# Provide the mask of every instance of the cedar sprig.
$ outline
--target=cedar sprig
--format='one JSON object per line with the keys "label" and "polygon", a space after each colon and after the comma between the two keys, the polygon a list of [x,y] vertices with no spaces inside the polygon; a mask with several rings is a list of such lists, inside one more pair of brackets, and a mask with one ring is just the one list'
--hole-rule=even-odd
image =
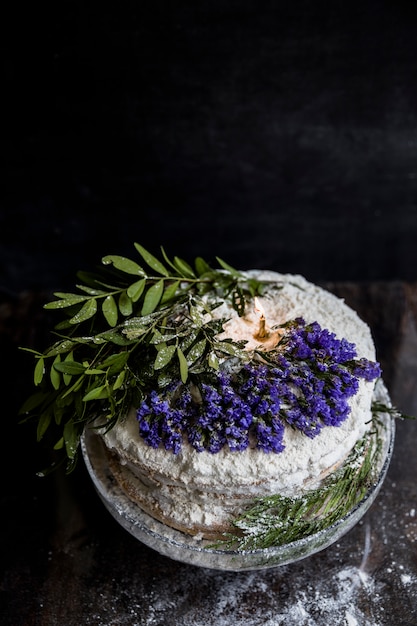
{"label": "cedar sprig", "polygon": [[373,428],[358,442],[341,468],[323,481],[320,487],[311,490],[298,497],[288,497],[276,494],[258,499],[245,511],[231,522],[236,530],[226,533],[222,540],[211,546],[216,549],[249,550],[265,549],[282,546],[322,531],[343,518],[363,499],[376,478],[375,472],[381,452],[381,439],[375,423]]}

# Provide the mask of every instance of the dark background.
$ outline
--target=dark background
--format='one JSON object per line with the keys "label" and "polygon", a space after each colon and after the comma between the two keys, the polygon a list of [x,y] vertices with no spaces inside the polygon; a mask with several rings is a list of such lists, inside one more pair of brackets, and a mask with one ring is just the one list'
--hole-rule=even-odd
{"label": "dark background", "polygon": [[417,279],[417,62],[417,23],[415,10],[400,2],[239,2],[214,0],[210,2],[123,2],[108,8],[97,3],[74,1],[28,6],[17,3],[2,24],[3,57],[1,169],[3,178],[0,188],[0,280],[4,289],[13,293],[23,289],[60,289],[74,285],[77,269],[92,269],[105,253],[135,255],[134,240],[157,252],[161,243],[168,252],[191,260],[198,254],[212,261],[217,254],[242,269],[253,267],[303,273],[312,281]]}

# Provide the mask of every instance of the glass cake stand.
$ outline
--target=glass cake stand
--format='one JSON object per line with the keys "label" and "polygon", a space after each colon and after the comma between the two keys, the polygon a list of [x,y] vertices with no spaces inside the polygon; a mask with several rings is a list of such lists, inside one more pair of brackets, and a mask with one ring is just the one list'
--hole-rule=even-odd
{"label": "glass cake stand", "polygon": [[[364,497],[352,508],[348,514],[327,528],[305,538],[283,545],[266,549],[244,550],[225,550],[209,547],[211,542],[193,537],[171,528],[156,520],[144,512],[126,496],[113,477],[107,464],[105,452],[101,438],[91,431],[86,431],[82,439],[81,448],[86,466],[96,489],[106,508],[117,521],[138,540],[160,553],[175,560],[197,566],[219,570],[238,571],[264,569],[285,565],[302,559],[324,549],[337,541],[355,525],[362,518],[374,501],[386,476],[393,450],[395,433],[395,421],[389,413],[379,413],[379,427],[382,444],[374,474],[375,478]],[[381,382],[375,390],[375,400],[386,406],[390,406],[389,394]]]}

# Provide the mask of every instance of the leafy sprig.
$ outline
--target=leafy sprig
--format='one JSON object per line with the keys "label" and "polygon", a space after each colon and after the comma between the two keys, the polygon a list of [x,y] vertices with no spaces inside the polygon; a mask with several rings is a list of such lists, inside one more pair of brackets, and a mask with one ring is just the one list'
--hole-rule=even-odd
{"label": "leafy sprig", "polygon": [[57,340],[43,352],[29,350],[35,356],[34,381],[37,391],[27,399],[21,409],[26,419],[37,418],[37,437],[40,441],[47,433],[55,450],[62,450],[68,461],[67,469],[71,470],[76,462],[80,439],[86,425],[101,416],[103,428],[109,429],[124,415],[131,404],[138,404],[143,397],[144,389],[157,383],[161,389],[179,376],[184,383],[192,373],[218,369],[220,360],[234,357],[245,358],[242,343],[218,338],[224,320],[214,319],[210,312],[225,300],[229,301],[240,317],[244,314],[246,300],[261,292],[263,283],[236,270],[218,257],[219,268],[213,268],[201,257],[196,258],[193,266],[175,255],[172,260],[161,247],[162,260],[153,255],[140,244],[134,243],[141,262],[117,255],[103,256],[101,272],[95,274],[80,272],[76,293],[55,292],[56,299],[46,304],[45,309],[58,311],[66,316],[55,328]]}

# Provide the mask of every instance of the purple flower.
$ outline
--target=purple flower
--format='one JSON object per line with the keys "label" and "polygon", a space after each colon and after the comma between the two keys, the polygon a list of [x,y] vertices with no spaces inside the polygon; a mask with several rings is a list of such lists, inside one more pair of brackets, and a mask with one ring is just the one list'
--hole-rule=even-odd
{"label": "purple flower", "polygon": [[369,382],[377,378],[381,375],[381,369],[378,363],[371,362],[363,358],[355,362],[354,375],[360,377]]}
{"label": "purple flower", "polygon": [[283,423],[277,418],[271,420],[270,424],[267,424],[264,420],[260,419],[256,421],[255,430],[257,441],[257,447],[267,453],[272,452],[278,453],[283,451],[284,447],[283,441],[284,427]]}

